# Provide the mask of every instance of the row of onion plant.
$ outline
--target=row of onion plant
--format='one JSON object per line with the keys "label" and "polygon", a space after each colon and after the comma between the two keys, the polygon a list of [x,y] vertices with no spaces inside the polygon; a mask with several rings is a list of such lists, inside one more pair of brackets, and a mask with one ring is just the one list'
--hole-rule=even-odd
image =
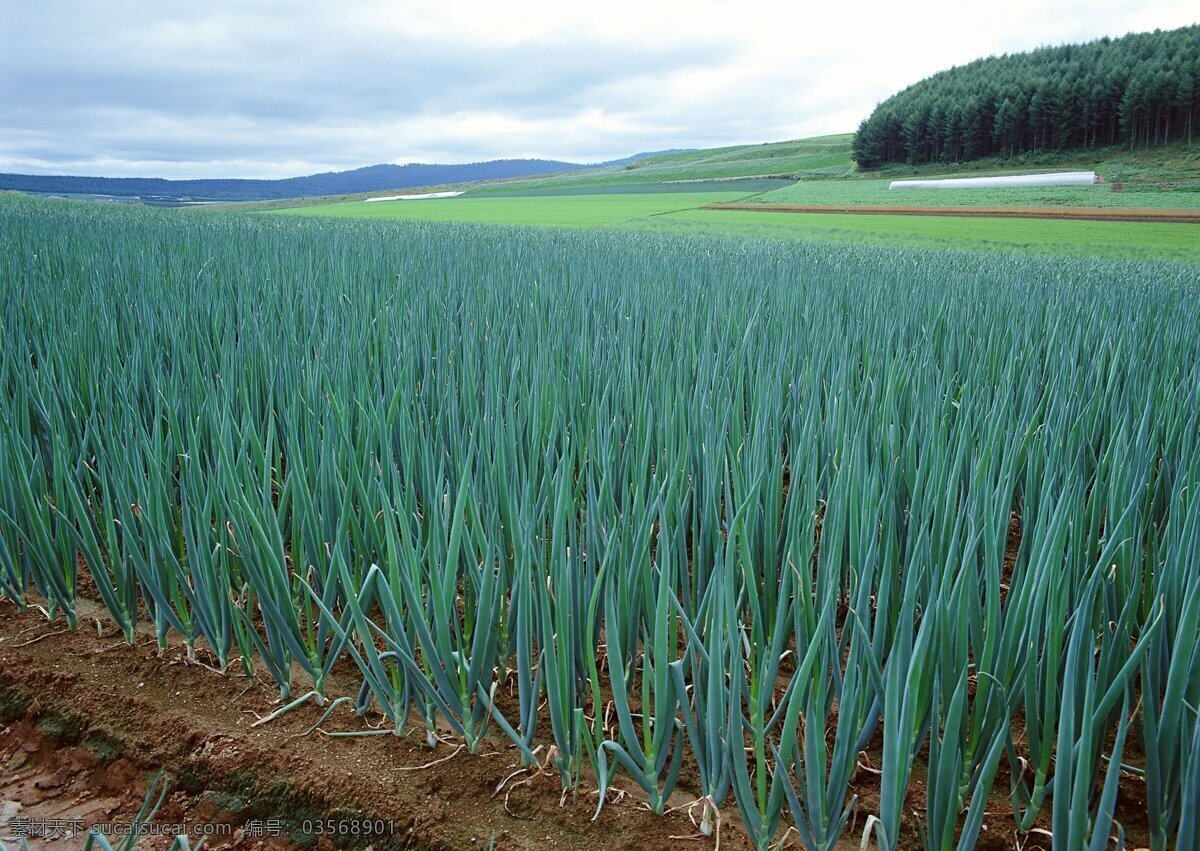
{"label": "row of onion plant", "polygon": [[[832,849],[851,829],[888,850],[915,836],[929,849],[972,848],[982,833],[1050,831],[1056,849],[1099,848],[1136,839],[1156,848],[1200,848],[1200,289],[1193,267],[641,236],[124,210],[0,200],[0,277],[5,288],[0,364],[0,595],[76,626],[81,608],[101,606],[128,641],[145,622],[165,651],[175,642],[209,668],[271,678],[282,698],[272,718],[306,701],[385,719],[364,732],[454,739],[473,753],[488,739],[508,742],[520,764],[557,771],[565,793],[595,792],[600,817],[614,786],[637,787],[655,813],[689,805],[707,834],[733,813],[756,849],[794,837],[807,849]],[[362,675],[357,694],[335,695],[330,674],[346,658]],[[1117,806],[1129,786],[1147,802],[1141,814]]]}

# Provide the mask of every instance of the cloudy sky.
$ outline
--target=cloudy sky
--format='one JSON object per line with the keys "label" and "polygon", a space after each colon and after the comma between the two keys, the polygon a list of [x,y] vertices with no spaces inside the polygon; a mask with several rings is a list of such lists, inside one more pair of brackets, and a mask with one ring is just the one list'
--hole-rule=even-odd
{"label": "cloudy sky", "polygon": [[986,55],[1137,31],[1184,26],[1200,20],[1195,0],[936,0],[803,3],[786,0],[721,3],[702,0],[611,0],[601,3],[444,2],[249,0],[110,0],[103,2],[0,0],[0,171],[127,176],[204,177],[279,177],[386,162],[466,162],[509,157],[538,157],[593,162],[648,150],[777,140],[852,130],[881,98],[940,69]]}

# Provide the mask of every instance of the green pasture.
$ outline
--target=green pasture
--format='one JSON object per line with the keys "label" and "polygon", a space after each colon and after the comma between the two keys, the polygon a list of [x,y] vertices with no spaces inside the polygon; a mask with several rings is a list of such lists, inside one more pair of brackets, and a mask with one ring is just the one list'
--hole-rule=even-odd
{"label": "green pasture", "polygon": [[1109,257],[1200,262],[1200,225],[1182,224],[1079,221],[860,214],[782,213],[695,209],[622,225],[643,231],[783,239],[812,242],[865,244],[920,248],[942,248],[1076,256]]}
{"label": "green pasture", "polygon": [[1036,206],[1172,209],[1200,209],[1200,183],[1183,183],[1130,187],[1114,192],[1112,185],[1002,188],[996,189],[963,189],[889,190],[889,179],[855,179],[851,180],[805,180],[758,195],[752,201],[765,204],[825,205],[986,206]]}
{"label": "green pasture", "polygon": [[[743,202],[769,197],[738,192],[689,192],[685,193],[603,194],[435,199],[415,201],[358,202],[305,206],[276,211],[280,215],[561,227],[598,227],[651,232],[781,239],[808,242],[865,244],[904,247],[947,248],[1059,255],[1200,261],[1200,225],[856,214],[784,213],[699,209],[712,203]],[[817,203],[849,203],[831,200]]]}
{"label": "green pasture", "polygon": [[[850,135],[782,142],[660,154],[625,165],[559,175],[473,185],[458,198],[406,201],[317,203],[274,210],[286,215],[556,227],[599,227],[652,232],[759,237],[807,242],[943,248],[1062,255],[1200,261],[1200,226],[1178,224],[959,218],[853,214],[804,214],[702,210],[707,205],[729,202],[796,205],[1035,206],[1174,209],[1200,209],[1200,184],[1188,182],[1199,174],[1196,153],[1177,147],[1150,154],[1107,149],[1070,155],[1047,153],[1012,162],[983,162],[966,166],[939,164],[915,168],[899,166],[859,176],[850,157]],[[913,176],[931,177],[1091,168],[1111,182],[1087,187],[1048,187],[987,190],[888,190],[889,180]],[[1112,190],[1113,179],[1173,181],[1154,184],[1128,184],[1120,193]],[[790,175],[792,181],[763,175]]]}
{"label": "green pasture", "polygon": [[578,186],[548,186],[526,187],[517,184],[506,188],[491,186],[480,186],[470,189],[466,196],[470,198],[487,197],[542,197],[576,195],[614,195],[721,193],[735,192],[748,197],[769,192],[793,185],[794,181],[781,178],[752,178],[748,177],[668,182],[662,182],[597,184]]}
{"label": "green pasture", "polygon": [[735,201],[747,197],[745,192],[711,192],[707,193],[682,193],[575,195],[544,197],[517,197],[428,199],[404,201],[356,202],[298,207],[276,211],[282,215],[289,215],[501,224],[572,227],[603,226],[691,209],[709,204]]}
{"label": "green pasture", "polygon": [[755,145],[744,145],[656,155],[622,166],[614,166],[558,175],[484,184],[472,190],[472,194],[497,194],[510,192],[515,189],[541,189],[700,180],[787,176],[791,178],[844,176],[854,171],[849,134]]}

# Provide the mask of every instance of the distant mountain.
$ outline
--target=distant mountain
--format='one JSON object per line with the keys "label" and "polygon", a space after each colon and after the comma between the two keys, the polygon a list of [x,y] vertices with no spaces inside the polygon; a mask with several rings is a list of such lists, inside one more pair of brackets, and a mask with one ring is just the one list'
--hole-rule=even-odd
{"label": "distant mountain", "polygon": [[124,178],[28,175],[0,173],[0,189],[45,194],[76,194],[103,195],[163,202],[184,200],[225,201],[265,200],[362,193],[406,188],[543,175],[603,166],[624,165],[653,154],[647,153],[605,163],[587,164],[535,159],[508,159],[466,164],[379,164],[342,172],[331,172],[277,180],[221,179],[174,180],[159,178]]}

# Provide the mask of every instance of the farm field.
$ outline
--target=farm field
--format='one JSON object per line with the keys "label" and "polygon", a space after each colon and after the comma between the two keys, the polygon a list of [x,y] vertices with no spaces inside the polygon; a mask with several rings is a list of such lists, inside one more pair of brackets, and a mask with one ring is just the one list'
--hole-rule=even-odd
{"label": "farm field", "polygon": [[502,224],[571,227],[585,227],[615,224],[632,219],[649,217],[698,207],[706,204],[737,201],[748,197],[746,192],[711,192],[701,192],[577,195],[479,198],[469,197],[415,201],[369,202],[365,201],[297,207],[277,211],[277,215],[285,215]]}
{"label": "farm field", "polygon": [[[162,767],[185,780],[171,806],[237,827],[274,812],[289,843],[323,844],[317,826],[330,817],[393,825],[371,838],[372,848],[680,848],[765,849],[784,839],[804,849],[1009,848],[1037,842],[1063,848],[1200,846],[1200,570],[1200,283],[1193,264],[921,249],[635,231],[575,197],[475,200],[474,209],[519,220],[534,202],[572,211],[578,228],[149,210],[0,198],[0,277],[9,287],[0,335],[0,748],[24,779],[0,782],[9,819],[40,777],[57,776],[71,799],[134,809],[139,772]],[[673,209],[670,195],[607,196],[611,217],[651,202],[636,223],[772,222],[771,214]]]}
{"label": "farm field", "polygon": [[922,190],[888,190],[890,179],[822,180],[802,181],[756,196],[752,201],[768,204],[874,206],[879,205],[1059,207],[1097,207],[1200,210],[1200,177],[1195,182],[1160,185],[1130,185],[1116,193],[1111,185],[1003,188],[982,190],[950,189]]}
{"label": "farm field", "polygon": [[1200,262],[1200,225],[1168,223],[1071,221],[1044,219],[975,218],[854,213],[806,213],[695,209],[623,223],[622,228],[651,232],[783,240],[820,243],[965,250],[1078,257],[1097,257]]}
{"label": "farm field", "polygon": [[[960,164],[890,165],[874,170],[860,171],[853,161],[850,134],[652,155],[632,164],[540,177],[516,179],[476,185],[471,192],[481,194],[508,194],[524,191],[719,179],[781,177],[804,184],[817,183],[824,192],[843,184],[884,182],[911,177],[934,178],[961,174],[975,176],[1045,171],[1096,170],[1107,183],[1129,182],[1129,191],[1176,194],[1179,182],[1200,179],[1200,150],[1183,145],[1136,151],[1120,146],[1079,151],[1042,151],[1007,160],[995,158]],[[847,187],[847,192],[873,191]]]}
{"label": "farm field", "polygon": [[700,209],[713,203],[752,203],[766,196],[741,193],[684,192],[621,195],[608,193],[475,198],[471,197],[409,202],[358,202],[296,207],[275,211],[277,215],[393,220],[415,220],[554,227],[599,227],[650,232],[778,239],[821,243],[858,243],[902,247],[944,248],[1084,256],[1200,261],[1200,225],[1131,222],[1033,221],[996,218],[970,219],[947,217],[824,213],[816,214]]}
{"label": "farm field", "polygon": [[[1200,260],[1200,226],[1133,222],[1007,222],[997,217],[971,223],[944,218],[913,221],[902,215],[865,215],[863,220],[828,212],[807,215],[764,213],[752,218],[741,212],[701,210],[712,204],[851,206],[900,205],[921,207],[946,206],[1200,211],[1200,159],[1185,147],[1150,153],[1107,149],[1072,155],[1049,152],[1010,163],[984,161],[949,173],[946,166],[891,167],[875,172],[859,173],[850,156],[850,136],[833,136],[779,143],[661,154],[624,166],[458,187],[464,196],[433,202],[340,202],[295,204],[271,210],[280,214],[464,222],[552,227],[605,227],[636,231],[795,240],[805,242],[937,248],[1140,259]],[[942,190],[891,192],[886,186],[894,178],[1057,170],[1070,168],[1096,169],[1106,177],[1138,181],[1115,193],[1110,183],[1091,187],[1011,188],[984,191]]]}

